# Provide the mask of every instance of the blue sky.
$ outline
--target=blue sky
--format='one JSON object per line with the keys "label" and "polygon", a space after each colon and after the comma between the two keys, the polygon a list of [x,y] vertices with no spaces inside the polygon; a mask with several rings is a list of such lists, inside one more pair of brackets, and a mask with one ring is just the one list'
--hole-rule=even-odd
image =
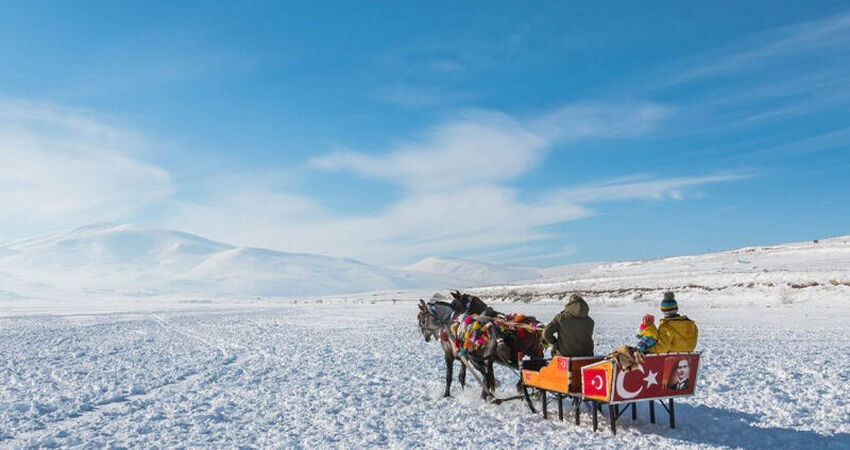
{"label": "blue sky", "polygon": [[643,259],[850,234],[850,8],[840,2],[775,2],[713,3],[622,2],[569,5],[498,3],[320,2],[169,2],[158,5],[121,2],[4,2],[0,8],[0,204],[0,241],[102,221],[129,222],[183,230],[234,244],[351,257],[374,263],[401,265],[434,255],[546,266],[585,261]]}

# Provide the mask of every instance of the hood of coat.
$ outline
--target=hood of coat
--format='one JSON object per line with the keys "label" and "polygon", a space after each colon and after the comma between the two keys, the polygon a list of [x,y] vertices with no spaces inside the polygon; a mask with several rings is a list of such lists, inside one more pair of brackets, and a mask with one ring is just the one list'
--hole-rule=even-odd
{"label": "hood of coat", "polygon": [[574,317],[587,317],[589,312],[589,307],[587,303],[582,299],[576,299],[570,301],[565,307],[563,311],[568,314]]}

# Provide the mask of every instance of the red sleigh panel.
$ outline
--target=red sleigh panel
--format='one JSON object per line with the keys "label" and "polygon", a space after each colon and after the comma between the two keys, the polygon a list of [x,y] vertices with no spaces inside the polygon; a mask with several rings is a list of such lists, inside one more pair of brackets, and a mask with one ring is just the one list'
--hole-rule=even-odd
{"label": "red sleigh panel", "polygon": [[616,404],[645,400],[663,399],[693,395],[697,383],[700,353],[671,353],[669,354],[647,355],[646,360],[638,369],[628,372],[622,371],[613,360],[607,360],[581,368],[582,394],[585,398]]}

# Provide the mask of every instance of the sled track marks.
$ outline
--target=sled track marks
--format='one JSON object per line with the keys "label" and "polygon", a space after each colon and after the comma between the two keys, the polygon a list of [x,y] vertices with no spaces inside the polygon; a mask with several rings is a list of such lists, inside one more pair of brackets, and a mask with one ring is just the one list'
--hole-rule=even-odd
{"label": "sled track marks", "polygon": [[[56,442],[68,443],[74,429],[97,430],[123,421],[147,424],[147,419],[161,419],[162,413],[157,410],[162,404],[187,392],[215,392],[220,379],[243,371],[240,366],[248,359],[269,358],[269,354],[253,356],[245,347],[231,340],[209,336],[204,330],[215,330],[206,323],[176,324],[181,318],[168,319],[159,315],[150,315],[138,320],[125,320],[115,323],[67,328],[67,324],[61,323],[52,328],[37,326],[38,330],[47,329],[42,340],[52,345],[45,347],[38,343],[24,343],[18,347],[49,348],[52,354],[43,355],[41,350],[23,360],[8,362],[6,367],[0,364],[0,404],[0,446],[16,448],[47,445]],[[111,344],[128,336],[124,343]],[[5,408],[6,403],[14,408]]]}
{"label": "sled track marks", "polygon": [[100,427],[120,416],[128,416],[153,404],[153,400],[160,395],[162,391],[173,389],[179,392],[183,385],[191,384],[202,378],[203,374],[196,371],[190,371],[178,377],[176,381],[168,382],[153,388],[146,392],[113,397],[100,402],[82,407],[80,411],[55,422],[48,422],[43,429],[22,433],[5,442],[0,439],[3,444],[13,448],[40,446],[51,441],[50,437],[59,436],[69,436],[74,430]]}

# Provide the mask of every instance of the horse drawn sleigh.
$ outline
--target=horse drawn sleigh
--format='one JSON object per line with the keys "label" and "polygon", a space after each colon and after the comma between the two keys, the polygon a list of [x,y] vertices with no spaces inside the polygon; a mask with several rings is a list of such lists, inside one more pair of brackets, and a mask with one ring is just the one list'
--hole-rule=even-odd
{"label": "horse drawn sleigh", "polygon": [[[482,397],[496,403],[522,398],[532,412],[536,413],[533,398],[539,399],[543,416],[547,419],[549,395],[557,401],[559,419],[564,420],[564,401],[569,400],[576,424],[580,424],[581,404],[589,406],[594,431],[598,430],[598,415],[607,405],[610,430],[616,435],[616,422],[623,413],[630,410],[632,419],[637,419],[637,404],[648,404],[650,422],[656,423],[656,403],[668,414],[670,427],[675,428],[675,398],[693,395],[696,387],[700,353],[671,353],[648,355],[634,367],[621,367],[615,359],[602,356],[572,357],[555,356],[544,360],[541,337],[542,325],[532,317],[498,315],[476,297],[453,291],[454,302],[450,303],[435,301],[426,303],[420,300],[418,319],[420,330],[426,341],[436,337],[443,347],[446,366],[446,381],[445,396],[450,396],[454,361],[461,361],[459,381],[464,386],[466,373],[469,369],[482,388]],[[519,376],[516,387],[520,395],[499,399],[495,392],[494,362],[516,370]]]}

